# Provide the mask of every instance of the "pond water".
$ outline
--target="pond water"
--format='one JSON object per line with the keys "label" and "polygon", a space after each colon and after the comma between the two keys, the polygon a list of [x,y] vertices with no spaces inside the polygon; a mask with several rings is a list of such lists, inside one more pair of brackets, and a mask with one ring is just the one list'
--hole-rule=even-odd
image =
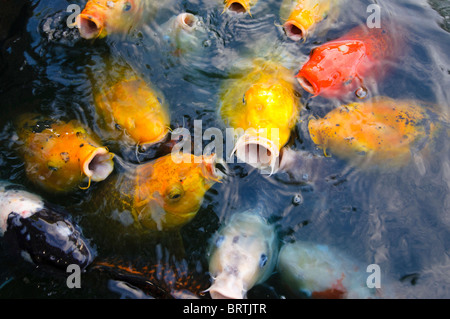
{"label": "pond water", "polygon": [[[85,5],[83,0],[27,0],[2,40],[0,84],[1,117],[0,146],[0,178],[24,185],[30,190],[67,209],[92,243],[99,259],[152,264],[171,255],[179,243],[166,240],[157,243],[143,235],[137,235],[112,217],[96,214],[93,202],[108,200],[94,196],[101,183],[95,183],[87,190],[80,189],[66,195],[47,194],[27,180],[22,161],[13,148],[13,122],[21,113],[34,112],[61,119],[77,119],[99,134],[92,94],[95,83],[100,83],[115,67],[128,66],[163,92],[170,111],[172,129],[184,127],[193,132],[194,120],[202,120],[202,130],[212,127],[224,128],[218,113],[220,86],[229,78],[230,72],[248,58],[280,56],[284,64],[295,75],[314,47],[344,34],[355,26],[366,23],[369,1],[343,1],[338,19],[324,33],[311,35],[303,42],[293,42],[282,30],[279,10],[282,0],[260,0],[249,15],[223,12],[223,2],[211,0],[172,1],[155,18],[132,30],[125,36],[112,35],[102,39],[86,40],[80,37],[78,30],[68,28],[65,22],[69,15],[66,9],[70,4]],[[382,272],[382,283],[391,288],[393,298],[450,298],[450,155],[448,133],[440,135],[430,153],[416,155],[411,163],[399,169],[362,171],[349,166],[346,161],[332,157],[313,165],[314,183],[305,183],[298,171],[283,172],[268,176],[246,164],[229,163],[230,175],[223,183],[215,184],[207,193],[197,216],[180,230],[186,263],[205,275],[208,271],[208,241],[223,222],[234,213],[263,206],[263,215],[279,230],[279,242],[309,241],[335,247],[363,265],[378,264]],[[377,2],[382,8],[381,15],[399,23],[398,34],[405,41],[400,57],[387,77],[377,83],[376,94],[397,99],[414,99],[431,105],[435,113],[448,117],[450,101],[450,3],[446,1],[398,0]],[[82,289],[67,289],[65,274],[50,273],[12,258],[3,241],[0,246],[0,298],[118,298],[122,295],[108,283],[108,277],[87,273],[83,275]],[[171,17],[182,12],[190,12],[201,18],[207,30],[207,36],[196,51],[185,55],[172,55],[154,30]],[[297,85],[296,90],[303,106],[298,123],[293,131],[289,147],[322,155],[308,135],[307,118],[324,115],[340,103],[335,100],[312,96]],[[110,141],[103,140],[120,161],[135,163],[150,161],[165,152],[161,149],[139,150],[118,146]],[[280,280],[276,272],[266,282],[249,291],[249,298],[294,298]],[[5,13],[12,11],[6,3]]]}

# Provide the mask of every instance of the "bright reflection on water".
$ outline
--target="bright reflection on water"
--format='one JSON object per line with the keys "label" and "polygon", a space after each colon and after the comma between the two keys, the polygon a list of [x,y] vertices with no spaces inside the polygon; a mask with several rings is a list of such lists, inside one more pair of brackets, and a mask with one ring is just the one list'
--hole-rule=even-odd
{"label": "bright reflection on water", "polygon": [[[129,67],[162,91],[170,108],[172,128],[184,127],[193,132],[194,120],[202,119],[204,131],[209,127],[224,127],[217,113],[219,89],[231,72],[243,66],[247,58],[258,57],[278,59],[295,75],[313,47],[344,34],[353,27],[366,21],[368,1],[344,3],[340,17],[324,35],[313,34],[304,42],[293,42],[284,35],[279,17],[280,0],[259,1],[251,16],[223,13],[221,1],[179,1],[162,11],[155,19],[132,31],[125,37],[113,35],[101,40],[89,41],[80,38],[76,30],[65,27],[66,9],[71,2],[84,6],[85,1],[35,0],[30,7],[30,15],[2,46],[3,58],[0,91],[2,103],[0,165],[1,178],[24,184],[53,202],[67,207],[96,247],[99,258],[138,261],[151,264],[170,259],[172,254],[182,254],[189,265],[204,273],[208,270],[207,241],[227,217],[236,212],[258,206],[263,207],[265,216],[280,229],[280,243],[304,240],[330,245],[342,250],[363,265],[378,264],[383,272],[383,281],[394,297],[450,298],[450,171],[448,129],[438,137],[430,151],[415,153],[410,164],[397,170],[359,170],[334,157],[306,163],[305,168],[267,176],[244,164],[229,164],[232,174],[226,182],[215,185],[206,195],[202,206],[195,219],[169,238],[155,240],[137,235],[114,217],[96,214],[93,203],[108,200],[94,196],[101,184],[94,184],[90,189],[63,196],[46,195],[26,180],[23,164],[12,148],[12,121],[21,113],[32,111],[63,119],[77,119],[100,134],[92,96],[92,86],[103,82],[121,67]],[[402,0],[377,2],[382,6],[382,18],[388,17],[400,25],[398,35],[405,43],[402,55],[387,77],[368,92],[368,98],[378,95],[423,101],[444,118],[449,116],[450,63],[449,6],[447,1]],[[106,279],[85,275],[82,291],[69,291],[64,280],[52,279],[25,265],[18,266],[8,259],[8,252],[2,243],[0,269],[0,296],[17,297],[32,296],[121,297],[106,285]],[[175,54],[163,34],[162,24],[179,12],[189,12],[198,16],[205,29],[195,50],[180,55]],[[290,144],[293,149],[324,155],[310,140],[306,122],[310,116],[322,117],[341,102],[310,95],[297,86],[304,106]],[[168,151],[164,149],[137,150],[104,140],[121,161],[135,163],[148,161]],[[249,296],[291,296],[275,275]],[[303,199],[299,204],[292,201],[299,193]],[[305,174],[313,179],[313,183],[304,183]],[[179,251],[181,241],[185,251]]]}

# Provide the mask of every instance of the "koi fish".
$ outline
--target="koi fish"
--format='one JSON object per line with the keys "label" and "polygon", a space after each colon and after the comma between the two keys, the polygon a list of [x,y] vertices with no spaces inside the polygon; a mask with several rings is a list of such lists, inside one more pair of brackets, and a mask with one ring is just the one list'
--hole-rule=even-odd
{"label": "koi fish", "polygon": [[110,261],[95,261],[89,271],[98,271],[106,274],[115,280],[120,280],[140,289],[147,295],[159,299],[195,299],[206,298],[207,294],[205,292],[209,284],[209,277],[205,274],[190,270],[187,266],[181,263],[160,263],[152,265],[147,265],[139,267],[135,266],[131,263],[120,260],[114,260]]}
{"label": "koi fish", "polygon": [[257,284],[265,281],[272,273],[276,265],[278,252],[277,237],[273,225],[268,224],[266,220],[259,215],[258,212],[250,211],[233,214],[228,222],[213,236],[209,254],[209,271],[214,281],[208,291],[213,299],[243,299],[246,295],[247,291]]}
{"label": "koi fish", "polygon": [[303,65],[296,77],[303,89],[315,96],[319,95],[329,98],[343,98],[353,91],[359,97],[365,97],[367,90],[365,82],[369,79],[375,79],[379,80],[385,75],[387,68],[387,63],[397,55],[398,51],[399,43],[393,38],[392,31],[387,28],[379,28],[369,29],[365,25],[354,28],[347,34],[335,40],[326,43],[312,50],[309,58]]}
{"label": "koi fish", "polygon": [[318,299],[359,299],[374,298],[376,293],[375,288],[368,288],[366,283],[367,277],[366,269],[359,267],[358,263],[352,260],[348,256],[330,246],[306,242],[295,242],[286,244],[280,250],[277,269],[283,281],[296,296]]}
{"label": "koi fish", "polygon": [[207,38],[207,31],[202,20],[194,14],[188,13],[181,13],[163,24],[161,28],[165,39],[168,41],[172,48],[175,55],[182,55],[186,53],[199,50],[202,46],[203,41]]}
{"label": "koi fish", "polygon": [[97,182],[104,181],[114,169],[113,156],[106,147],[101,146],[100,142],[89,129],[74,120],[66,122],[34,114],[23,114],[16,123],[18,139],[18,150],[24,159],[26,174],[31,181],[46,190],[53,192],[66,192],[71,191],[78,187],[86,180]]}
{"label": "koi fish", "polygon": [[427,113],[417,102],[404,100],[396,100],[385,97],[377,97],[362,103],[353,103],[339,107],[331,111],[324,118],[309,120],[308,129],[313,142],[323,149],[326,155],[326,149],[341,158],[363,164],[379,164],[395,167],[407,164],[411,158],[413,147],[419,148],[424,146],[426,141],[431,139],[437,127]]}
{"label": "koi fish", "polygon": [[86,239],[84,239],[77,225],[72,223],[67,213],[60,208],[50,204],[38,195],[28,192],[21,186],[4,181],[0,181],[0,237],[11,240],[23,251],[28,259],[38,265],[46,265],[66,271],[68,265],[75,264],[84,269],[93,261],[94,255]]}
{"label": "koi fish", "polygon": [[143,13],[145,1],[139,0],[89,0],[82,11],[77,17],[75,23],[79,30],[81,37],[87,39],[103,38],[109,34],[122,33],[128,32],[141,18]]}
{"label": "koi fish", "polygon": [[317,24],[328,17],[328,21],[330,22],[334,21],[339,12],[338,4],[339,0],[284,0],[281,5],[280,14],[281,19],[284,21],[283,28],[287,36],[294,41],[304,40],[309,34],[313,32]]}
{"label": "koi fish", "polygon": [[229,11],[239,13],[249,13],[250,17],[251,16],[250,9],[259,1],[257,0],[224,0],[224,3],[225,7],[224,11],[228,10]]}
{"label": "koi fish", "polygon": [[115,210],[124,213],[131,213],[134,220],[134,225],[139,229],[159,231],[177,229],[184,225],[194,218],[200,208],[205,194],[216,182],[220,182],[225,175],[221,169],[226,169],[226,164],[214,155],[200,157],[185,153],[172,153],[146,163],[126,167],[124,173],[116,175],[108,180],[97,196],[104,202],[100,210],[108,212]]}
{"label": "koi fish", "polygon": [[124,143],[145,146],[153,145],[162,141],[167,137],[170,127],[170,115],[163,95],[141,78],[133,74],[127,73],[123,77],[116,80],[109,84],[101,86],[93,91],[94,99],[99,116],[99,126],[107,132],[104,134],[113,139]]}
{"label": "koi fish", "polygon": [[244,74],[231,75],[231,79],[223,85],[220,97],[221,104],[219,112],[226,125],[235,129],[245,131],[236,142],[234,150],[238,159],[261,170],[269,169],[271,174],[275,171],[280,150],[289,140],[292,130],[297,122],[301,106],[297,97],[289,70],[275,63],[261,60],[254,60],[251,70]]}

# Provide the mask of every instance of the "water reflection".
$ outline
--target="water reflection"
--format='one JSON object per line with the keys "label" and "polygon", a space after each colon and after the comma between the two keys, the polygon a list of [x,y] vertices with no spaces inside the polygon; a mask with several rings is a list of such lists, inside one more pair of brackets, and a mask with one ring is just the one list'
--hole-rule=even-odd
{"label": "water reflection", "polygon": [[[326,35],[313,35],[301,43],[290,40],[283,31],[279,14],[280,0],[261,1],[251,10],[253,16],[224,12],[220,2],[208,1],[184,1],[169,7],[155,20],[123,36],[113,36],[93,41],[86,41],[64,25],[66,1],[33,1],[33,14],[26,23],[26,30],[20,38],[10,37],[3,42],[3,65],[7,66],[1,77],[2,88],[0,95],[7,108],[2,119],[0,170],[3,178],[29,185],[24,173],[23,164],[9,146],[14,133],[10,122],[29,109],[57,118],[76,119],[99,133],[92,94],[93,90],[88,74],[95,74],[100,81],[106,76],[104,70],[126,65],[146,79],[156,84],[163,93],[171,113],[171,128],[186,127],[193,133],[193,120],[203,119],[203,130],[222,125],[217,113],[219,88],[232,69],[244,59],[253,56],[281,55],[285,64],[295,75],[314,47],[344,34],[354,26],[365,22],[367,5],[372,1],[345,4],[339,19],[331,25]],[[288,147],[316,157],[301,160],[301,170],[280,173],[270,177],[247,165],[235,163],[229,165],[233,176],[225,183],[215,185],[207,193],[196,217],[178,233],[184,244],[184,257],[190,265],[207,272],[206,243],[226,218],[237,211],[258,206],[264,206],[266,217],[279,229],[281,242],[307,240],[334,246],[347,252],[365,264],[379,263],[387,282],[391,282],[395,297],[428,297],[445,298],[450,296],[450,284],[447,279],[450,219],[450,178],[448,126],[438,137],[429,153],[415,154],[408,166],[392,171],[375,170],[362,171],[335,157],[324,157],[311,140],[307,128],[307,121],[310,116],[322,116],[340,104],[338,100],[312,97],[304,90],[300,98],[305,107]],[[420,100],[431,104],[434,111],[446,119],[448,115],[450,78],[448,7],[445,1],[405,1],[379,2],[384,13],[404,26],[402,35],[410,48],[393,68],[393,72],[375,87],[366,98],[380,94],[395,98]],[[93,185],[88,191],[78,190],[70,195],[53,199],[69,206],[72,214],[97,245],[99,255],[130,259],[137,256],[155,261],[165,254],[171,257],[175,240],[154,240],[121,232],[121,227],[109,219],[105,220],[88,207],[99,185]],[[158,27],[181,12],[190,12],[200,18],[206,30],[206,37],[197,51],[188,55],[173,54]],[[50,279],[27,273],[28,269],[18,269],[18,276],[29,276],[33,286],[46,288],[31,290],[38,296],[46,297],[49,290],[58,295],[67,295],[66,288],[53,285]],[[30,288],[16,280],[8,281],[12,266],[2,249],[1,282],[8,282],[2,289],[10,288],[8,296],[23,296],[21,291]],[[106,283],[98,279],[87,277],[83,297],[110,296]],[[269,279],[268,284],[276,296],[289,295],[282,286]],[[125,161],[136,160],[135,153],[119,148],[116,155]],[[154,154],[138,158],[143,162],[158,156]],[[296,205],[292,199],[300,194],[303,200]]]}

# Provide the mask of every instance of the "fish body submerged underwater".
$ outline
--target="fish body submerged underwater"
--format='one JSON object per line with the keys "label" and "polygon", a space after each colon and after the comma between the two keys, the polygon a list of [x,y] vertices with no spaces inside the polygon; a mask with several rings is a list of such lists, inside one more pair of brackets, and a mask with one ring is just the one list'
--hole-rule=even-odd
{"label": "fish body submerged underwater", "polygon": [[176,262],[168,264],[164,262],[156,264],[140,266],[133,266],[132,263],[119,260],[99,260],[94,262],[91,271],[96,271],[107,274],[111,279],[118,280],[129,284],[143,291],[145,295],[153,298],[164,299],[196,299],[205,298],[205,291],[209,284],[209,278],[207,274],[191,270],[182,262]]}
{"label": "fish body submerged underwater", "polygon": [[396,100],[385,97],[377,97],[362,103],[353,103],[339,107],[331,111],[323,118],[309,120],[308,126],[309,132],[314,143],[323,149],[325,153],[329,151],[339,157],[353,162],[360,165],[373,165],[397,167],[407,164],[411,158],[414,148],[420,149],[431,139],[437,127],[427,114],[426,109],[421,107],[418,102],[405,100]]}
{"label": "fish body submerged underwater", "polygon": [[225,5],[224,11],[229,11],[237,13],[248,13],[251,17],[251,13],[250,11],[253,6],[259,1],[257,0],[224,0],[224,7]]}
{"label": "fish body submerged underwater", "polygon": [[232,128],[237,132],[244,131],[235,143],[234,151],[239,160],[262,170],[269,170],[272,174],[276,169],[280,149],[289,141],[292,130],[297,122],[301,108],[300,100],[296,94],[291,72],[283,66],[276,63],[257,59],[252,62],[252,68],[245,73],[239,73],[226,82],[221,89],[219,114],[227,126]]}
{"label": "fish body submerged underwater", "polygon": [[71,264],[79,265],[83,269],[91,263],[94,257],[90,247],[78,228],[70,219],[66,213],[51,205],[38,195],[28,192],[21,186],[4,181],[0,181],[0,236],[13,241],[25,254],[29,259],[37,265],[45,265],[66,271],[67,266]]}
{"label": "fish body submerged underwater", "polygon": [[369,29],[364,24],[353,29],[345,35],[337,39],[323,44],[313,49],[308,60],[302,66],[296,77],[303,89],[315,96],[319,95],[328,98],[344,98],[353,92],[359,97],[363,98],[367,92],[367,85],[370,80],[380,80],[385,76],[389,62],[394,60],[398,54],[400,43],[393,36],[393,31],[391,24],[384,28],[377,28]]}
{"label": "fish body submerged underwater", "polygon": [[276,264],[278,248],[277,241],[277,235],[273,225],[268,224],[266,220],[260,216],[257,212],[247,211],[246,212],[233,214],[230,219],[215,235],[212,239],[209,260],[209,271],[213,279],[213,283],[209,289],[209,293],[213,299],[242,299],[246,297],[247,291],[257,284],[265,281],[272,273]]}
{"label": "fish body submerged underwater", "polygon": [[296,296],[317,299],[358,299],[375,298],[376,288],[368,288],[366,282],[368,275],[365,268],[361,268],[357,263],[341,252],[326,245],[304,242],[295,242],[286,244],[280,250],[277,269],[283,281]]}
{"label": "fish body submerged underwater", "polygon": [[94,89],[94,99],[99,118],[99,126],[106,131],[105,135],[109,138],[126,144],[143,146],[150,145],[163,141],[168,135],[170,127],[170,115],[163,95],[141,78],[133,74],[126,73],[124,77],[112,82],[111,85],[102,85],[98,90]]}
{"label": "fish body submerged underwater", "polygon": [[107,148],[101,146],[100,141],[94,136],[90,130],[74,120],[66,122],[49,118],[34,114],[23,114],[16,123],[18,139],[18,151],[24,159],[26,175],[33,182],[47,191],[56,192],[66,192],[74,190],[87,180],[97,182],[102,181],[110,175],[114,168],[113,155]]}
{"label": "fish body submerged underwater", "polygon": [[111,177],[101,189],[97,197],[103,203],[101,210],[110,213],[114,211],[131,213],[136,229],[156,230],[160,231],[172,229],[178,229],[193,219],[200,208],[205,194],[215,183],[221,181],[224,174],[215,167],[221,162],[214,155],[206,156],[196,156],[184,153],[169,154],[149,162],[125,168],[124,172]]}
{"label": "fish body submerged underwater", "polygon": [[280,17],[283,22],[283,28],[287,36],[294,41],[304,40],[307,36],[313,32],[317,25],[319,23],[323,20],[328,17],[330,22],[332,22],[339,12],[339,8],[338,4],[343,0],[284,0],[281,5],[280,12]]}

